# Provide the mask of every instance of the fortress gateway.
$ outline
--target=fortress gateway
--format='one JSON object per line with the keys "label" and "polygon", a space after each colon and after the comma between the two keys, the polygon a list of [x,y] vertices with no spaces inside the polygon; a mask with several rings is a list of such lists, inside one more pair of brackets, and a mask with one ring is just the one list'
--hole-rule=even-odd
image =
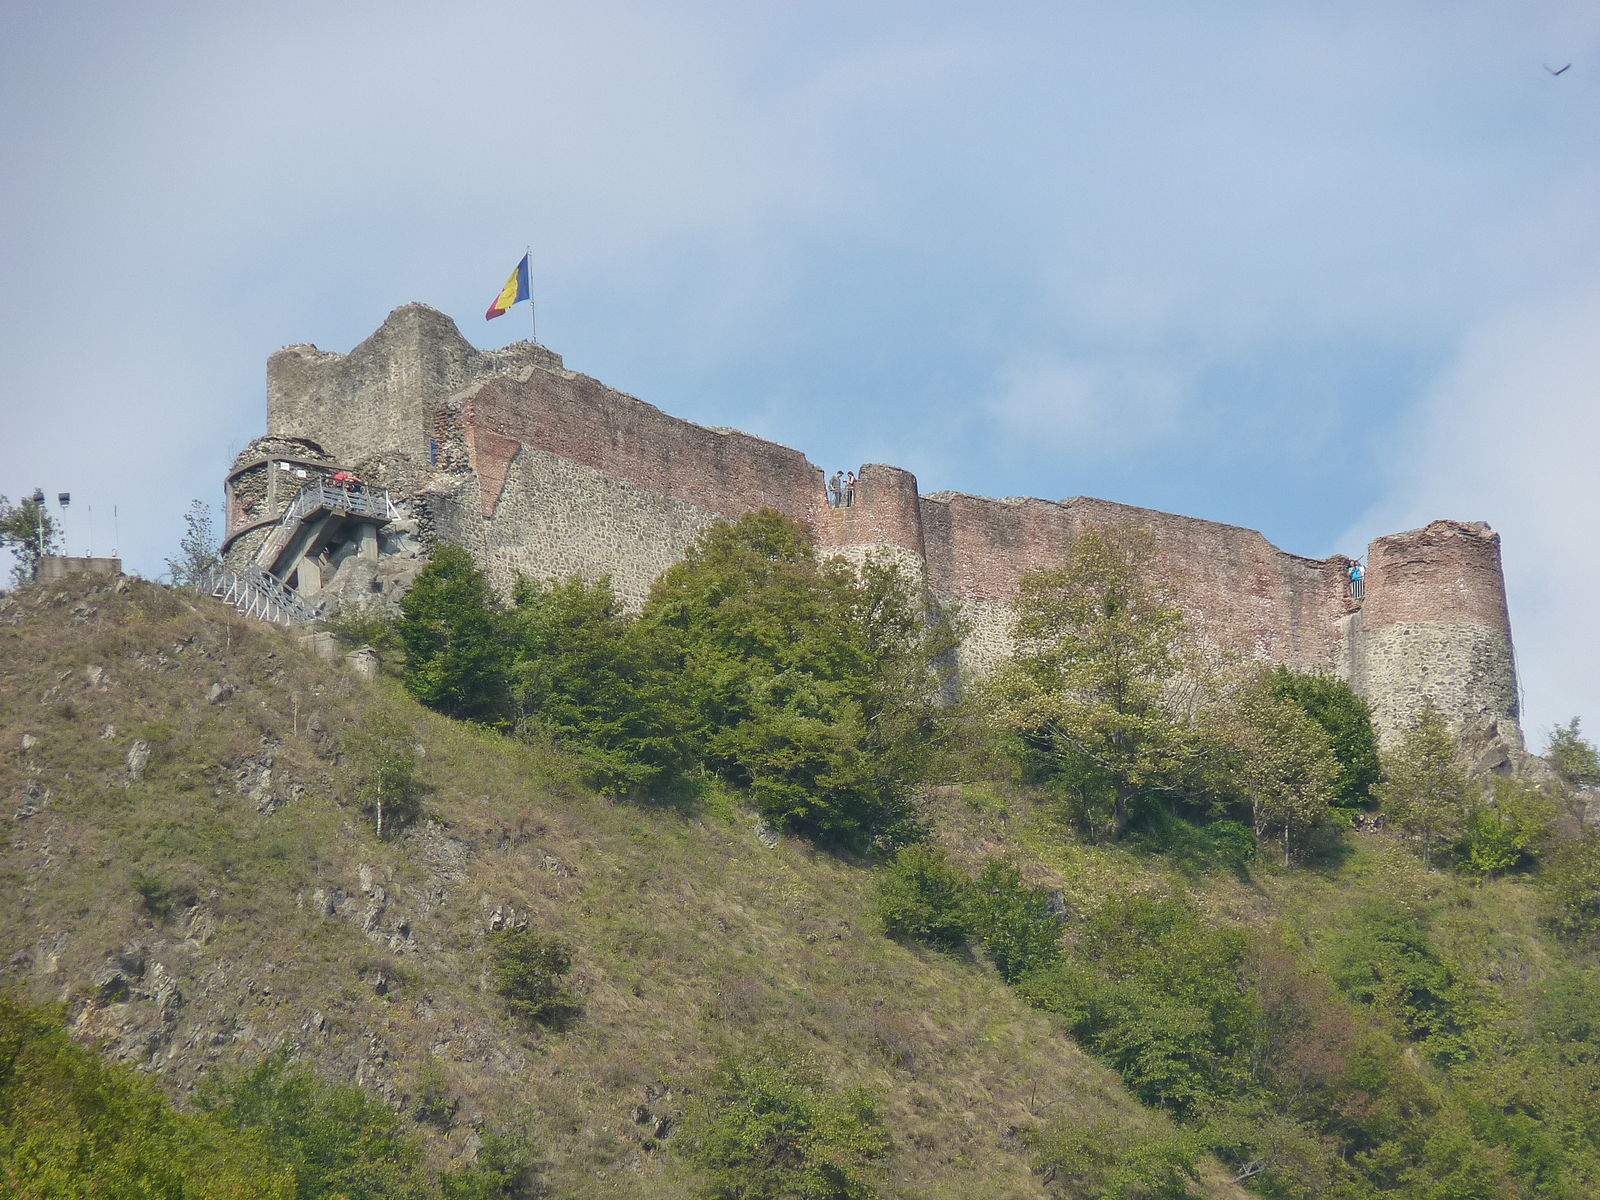
{"label": "fortress gateway", "polygon": [[[1497,766],[1522,749],[1513,654],[1497,535],[1481,523],[1437,521],[1422,529],[1378,538],[1369,546],[1364,600],[1350,598],[1345,557],[1316,560],[1281,552],[1256,531],[1095,499],[994,499],[949,492],[922,495],[909,471],[876,463],[861,467],[855,506],[835,509],[826,502],[823,470],[792,449],[734,430],[693,425],[564,367],[559,356],[532,342],[483,352],[470,345],[447,316],[419,303],[396,309],[376,332],[347,356],[300,344],[280,350],[268,362],[268,433],[241,452],[228,477],[225,562],[274,612],[306,616],[327,599],[404,591],[436,538],[467,546],[501,589],[520,571],[535,577],[609,575],[622,601],[635,606],[706,524],[766,506],[806,524],[823,553],[887,552],[924,583],[938,605],[958,605],[971,630],[958,656],[963,673],[980,674],[1008,649],[1009,603],[1021,574],[1058,563],[1069,542],[1084,528],[1128,521],[1153,533],[1159,569],[1186,615],[1215,644],[1298,669],[1338,673],[1370,701],[1383,738],[1405,728],[1426,697]],[[366,482],[364,493],[320,485],[346,469]]]}

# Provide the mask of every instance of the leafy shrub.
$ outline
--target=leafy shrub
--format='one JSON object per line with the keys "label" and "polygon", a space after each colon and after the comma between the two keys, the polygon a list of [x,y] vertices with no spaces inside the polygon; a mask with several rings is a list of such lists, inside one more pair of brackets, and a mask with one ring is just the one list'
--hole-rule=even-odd
{"label": "leafy shrub", "polygon": [[432,1125],[446,1132],[454,1122],[458,1104],[451,1096],[445,1071],[436,1061],[428,1060],[419,1068],[415,1084],[416,1093],[412,1100],[411,1111],[413,1118],[419,1122]]}
{"label": "leafy shrub", "polygon": [[141,871],[134,875],[133,886],[140,896],[146,910],[159,920],[166,920],[176,908],[194,906],[198,897],[198,890],[190,883],[174,883],[150,873]]}
{"label": "leafy shrub", "polygon": [[387,668],[394,666],[402,656],[403,648],[394,616],[384,608],[376,604],[345,604],[324,618],[324,624],[342,648],[351,649],[367,646],[376,652],[380,662]]}
{"label": "leafy shrub", "polygon": [[1479,793],[1466,814],[1462,836],[1455,850],[1457,860],[1468,869],[1479,874],[1491,876],[1531,865],[1552,827],[1555,814],[1550,800],[1538,788],[1512,778],[1494,777],[1485,791]]}
{"label": "leafy shrub", "polygon": [[1026,885],[1016,865],[998,859],[988,862],[971,888],[971,924],[1004,980],[1014,982],[1057,961],[1060,951],[1061,927],[1049,911],[1045,890]]}
{"label": "leafy shrub", "polygon": [[482,1135],[475,1161],[448,1170],[439,1178],[443,1200],[533,1200],[545,1194],[539,1183],[541,1163],[538,1147],[527,1135],[486,1131]]}
{"label": "leafy shrub", "polygon": [[1541,875],[1540,882],[1547,904],[1547,919],[1559,934],[1572,939],[1590,938],[1600,932],[1600,830],[1591,829],[1576,838],[1562,844],[1551,857]]}
{"label": "leafy shrub", "polygon": [[528,1027],[541,1026],[560,1027],[575,1019],[581,1010],[576,997],[564,980],[572,967],[572,950],[561,938],[526,929],[507,929],[491,933],[489,961],[495,989],[507,1002],[512,1014]]}
{"label": "leafy shrub", "polygon": [[1469,1055],[1468,1037],[1480,1022],[1470,982],[1462,978],[1435,952],[1422,919],[1381,899],[1371,899],[1363,903],[1335,934],[1328,949],[1331,977],[1351,998],[1390,1013],[1433,1061],[1443,1064],[1462,1061]]}
{"label": "leafy shrub", "polygon": [[1538,1038],[1559,1046],[1564,1056],[1600,1059],[1600,972],[1591,967],[1571,967],[1547,979],[1539,989],[1530,1008],[1533,1031]]}
{"label": "leafy shrub", "polygon": [[421,1168],[421,1142],[404,1128],[400,1117],[384,1103],[357,1087],[325,1084],[308,1069],[294,1065],[287,1048],[270,1055],[242,1075],[204,1090],[198,1099],[201,1107],[235,1129],[257,1132],[273,1159],[293,1169],[296,1200],[424,1200],[428,1191]]}
{"label": "leafy shrub", "polygon": [[1241,870],[1257,857],[1259,850],[1258,840],[1249,826],[1239,821],[1226,819],[1213,822],[1206,826],[1204,831],[1216,859],[1231,869]]}
{"label": "leafy shrub", "polygon": [[878,882],[877,910],[890,936],[906,938],[944,949],[957,949],[972,935],[973,923],[969,899],[969,882],[940,848],[917,844],[903,848],[881,871]]}
{"label": "leafy shrub", "polygon": [[1108,1062],[1143,1101],[1185,1115],[1195,1113],[1216,1097],[1230,1094],[1247,1084],[1260,1004],[1241,980],[1245,943],[1238,931],[1208,927],[1192,904],[1177,896],[1129,895],[1107,899],[1085,924],[1070,957],[1023,980],[1019,990],[1029,1003],[1062,1016],[1085,1047]]}
{"label": "leafy shrub", "polygon": [[1055,1195],[1066,1197],[1094,1197],[1098,1200],[1186,1200],[1193,1195],[1188,1185],[1200,1182],[1197,1170],[1198,1150],[1192,1138],[1173,1130],[1146,1132],[1131,1128],[1124,1122],[1108,1120],[1081,1123],[1069,1120],[1056,1120],[1031,1137],[1034,1161]]}
{"label": "leafy shrub", "polygon": [[297,1196],[294,1173],[284,1163],[271,1161],[261,1134],[237,1132],[211,1114],[176,1112],[160,1093],[154,1080],[128,1067],[106,1062],[73,1042],[53,1014],[22,1004],[0,993],[0,1190],[16,1200],[54,1200],[58,1197],[162,1197],[166,1200],[291,1200]]}
{"label": "leafy shrub", "polygon": [[812,1060],[788,1043],[768,1042],[745,1054],[724,1057],[690,1101],[680,1136],[673,1144],[707,1174],[703,1195],[710,1200],[777,1200],[803,1196],[807,1200],[869,1200],[877,1194],[875,1165],[891,1146],[875,1101],[864,1089],[838,1090],[830,1085]]}

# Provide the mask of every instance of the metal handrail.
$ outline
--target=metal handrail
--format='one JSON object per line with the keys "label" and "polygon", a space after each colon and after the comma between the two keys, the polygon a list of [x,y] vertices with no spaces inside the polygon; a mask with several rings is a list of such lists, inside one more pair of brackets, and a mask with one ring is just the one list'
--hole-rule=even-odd
{"label": "metal handrail", "polygon": [[381,494],[329,485],[325,481],[319,480],[306,485],[286,508],[277,525],[255,555],[256,562],[264,565],[271,564],[286,545],[306,515],[321,507],[348,515],[369,516],[385,520],[398,518],[399,512],[386,491]]}
{"label": "metal handrail", "polygon": [[248,566],[241,571],[219,566],[204,572],[197,581],[198,589],[233,606],[242,614],[264,620],[289,624],[311,623],[321,618],[326,605],[312,606],[286,583],[258,567]]}

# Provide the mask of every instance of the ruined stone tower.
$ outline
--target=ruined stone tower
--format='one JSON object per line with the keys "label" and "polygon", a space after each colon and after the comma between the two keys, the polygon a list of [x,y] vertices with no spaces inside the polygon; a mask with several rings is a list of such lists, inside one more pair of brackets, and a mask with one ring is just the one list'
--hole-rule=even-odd
{"label": "ruined stone tower", "polygon": [[[1519,752],[1518,695],[1497,536],[1484,525],[1444,521],[1372,542],[1363,603],[1349,597],[1345,557],[1317,560],[1281,552],[1256,531],[1095,499],[994,499],[950,492],[921,495],[910,472],[876,463],[861,467],[855,507],[829,507],[821,469],[794,450],[735,430],[694,425],[565,368],[559,355],[530,342],[484,352],[471,346],[444,313],[414,303],[393,311],[379,330],[347,355],[292,345],[271,356],[268,367],[268,434],[242,452],[228,478],[227,562],[287,581],[303,597],[403,591],[435,538],[464,544],[503,588],[516,576],[609,575],[623,602],[635,605],[708,523],[769,507],[808,525],[821,549],[855,557],[873,549],[893,555],[943,605],[958,604],[971,630],[958,656],[964,674],[980,674],[1009,649],[1009,603],[1024,572],[1056,563],[1084,528],[1130,521],[1152,531],[1159,570],[1189,618],[1211,642],[1259,659],[1342,675],[1372,703],[1382,737],[1406,727],[1425,698],[1468,736],[1500,751]],[[369,499],[361,512],[322,491],[289,509],[306,487],[344,468],[362,476]]]}

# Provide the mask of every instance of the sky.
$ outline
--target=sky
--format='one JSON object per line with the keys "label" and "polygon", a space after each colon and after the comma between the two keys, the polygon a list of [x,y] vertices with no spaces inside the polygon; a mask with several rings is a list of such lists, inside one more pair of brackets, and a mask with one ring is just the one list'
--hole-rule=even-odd
{"label": "sky", "polygon": [[1600,731],[1596,463],[1600,446],[1600,7],[1591,0],[1269,2],[790,2],[277,0],[270,5],[9,0],[0,24],[0,494],[69,491],[68,551],[121,554],[130,569],[154,578],[176,552],[191,498],[216,504],[231,457],[265,427],[265,358],[285,343],[348,351],[406,301],[435,305],[485,348],[529,336],[526,305],[489,324],[481,316],[525,247],[533,247],[538,338],[577,369],[689,420],[741,428],[800,449],[829,470],[875,460],[911,469],[924,491],[1112,499],[1255,528],[1286,551],[1362,555],[1370,538],[1444,518],[1488,521],[1501,535],[1530,743],[1576,714]]}

